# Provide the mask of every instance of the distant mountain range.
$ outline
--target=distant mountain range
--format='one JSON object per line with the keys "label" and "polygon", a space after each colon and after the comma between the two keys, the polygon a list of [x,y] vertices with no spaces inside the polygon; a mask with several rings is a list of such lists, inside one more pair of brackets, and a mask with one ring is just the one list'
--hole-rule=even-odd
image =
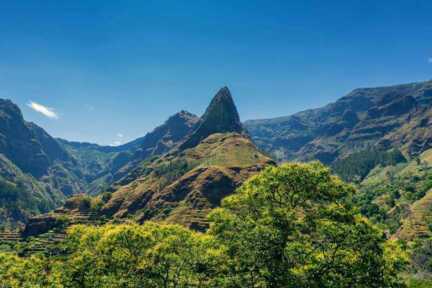
{"label": "distant mountain range", "polygon": [[[60,219],[69,219],[68,223],[75,223],[74,215],[87,215],[92,212],[93,218],[121,221],[129,218],[141,223],[150,219],[165,220],[172,223],[179,223],[197,230],[203,230],[207,228],[206,214],[212,209],[218,206],[224,197],[233,193],[241,183],[268,165],[276,164],[270,158],[259,151],[244,130],[229,90],[225,87],[216,94],[202,117],[198,118],[187,112],[182,112],[172,117],[164,124],[131,145],[124,151],[118,146],[114,155],[112,151],[105,151],[104,165],[100,165],[109,176],[101,175],[106,186],[103,193],[91,199],[81,195],[67,201],[67,205],[51,213],[30,219],[25,231],[26,235],[40,234],[61,224]],[[82,166],[90,167],[90,160],[104,148],[88,144],[73,144],[61,141]],[[123,162],[113,169],[113,165],[107,165],[123,153],[128,153]]]}
{"label": "distant mountain range", "polygon": [[49,211],[62,204],[66,198],[79,193],[95,194],[109,187],[113,182],[122,178],[140,162],[149,157],[165,153],[178,144],[191,132],[198,123],[200,118],[187,112],[182,111],[172,116],[163,124],[144,136],[126,144],[117,147],[107,146],[100,146],[96,144],[73,142],[52,137],[36,124],[25,121],[19,108],[9,100],[0,100],[0,225],[13,225],[24,222],[31,215]]}
{"label": "distant mountain range", "polygon": [[279,162],[286,161],[300,161],[319,160],[332,167],[333,171],[347,181],[353,182],[359,190],[354,199],[364,215],[387,228],[389,234],[396,238],[410,241],[432,236],[432,147],[432,81],[384,87],[357,89],[335,102],[321,108],[304,111],[290,116],[272,119],[248,121],[244,124],[258,147],[270,154]]}
{"label": "distant mountain range", "polygon": [[[200,229],[206,228],[205,215],[247,178],[256,173],[266,165],[275,165],[271,158],[278,162],[319,160],[328,165],[345,180],[355,182],[364,194],[356,200],[364,204],[365,213],[372,217],[389,217],[395,230],[400,228],[412,204],[430,193],[425,188],[413,196],[408,192],[395,199],[384,189],[382,193],[375,192],[374,180],[396,181],[380,170],[390,167],[420,167],[418,163],[429,163],[425,157],[432,146],[432,133],[429,127],[432,120],[432,81],[386,87],[357,89],[335,102],[321,108],[304,111],[287,117],[241,122],[229,90],[225,87],[218,92],[201,118],[183,110],[172,116],[163,124],[144,136],[126,144],[115,147],[75,142],[53,138],[37,125],[25,121],[18,107],[9,100],[0,100],[0,224],[13,225],[26,222],[31,215],[47,212],[61,205],[69,196],[83,193],[99,196],[98,212],[100,216],[115,219],[131,218],[140,222],[150,219],[162,219]],[[406,173],[394,172],[398,179],[406,179]],[[421,178],[427,183],[428,175],[422,167]],[[395,201],[389,203],[381,201],[389,197]]]}
{"label": "distant mountain range", "polygon": [[255,142],[260,148],[274,156],[278,161],[297,160],[303,161],[317,159],[326,164],[331,164],[338,160],[346,157],[352,153],[372,148],[383,150],[394,148],[400,149],[404,155],[411,157],[419,154],[432,146],[432,133],[429,128],[432,112],[432,81],[384,87],[357,89],[333,103],[321,108],[303,111],[290,116],[271,119],[246,121],[244,124]]}

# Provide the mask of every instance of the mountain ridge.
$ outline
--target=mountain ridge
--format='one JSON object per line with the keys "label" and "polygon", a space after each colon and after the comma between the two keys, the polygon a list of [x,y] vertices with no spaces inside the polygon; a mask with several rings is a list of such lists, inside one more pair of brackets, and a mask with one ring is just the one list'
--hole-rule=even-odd
{"label": "mountain ridge", "polygon": [[[25,121],[21,111],[18,106],[8,99],[0,99],[0,156],[5,158],[0,163],[0,220],[0,226],[7,225],[21,225],[30,216],[39,213],[44,213],[61,205],[67,197],[84,192],[91,194],[96,194],[106,188],[110,183],[121,178],[133,169],[134,165],[148,157],[165,153],[174,146],[179,144],[187,134],[190,134],[199,120],[195,115],[186,111],[181,111],[173,115],[164,123],[145,135],[121,146],[115,147],[70,141],[50,136],[44,129],[33,123]],[[14,191],[16,185],[19,190],[14,197],[15,200],[8,205],[6,201],[10,194],[7,190]]]}
{"label": "mountain ridge", "polygon": [[[245,135],[239,116],[230,92],[227,87],[223,87],[214,96],[194,131],[185,137],[185,141],[177,146],[173,146],[172,150],[166,154],[147,163],[140,169],[136,171],[135,176],[119,182],[113,190],[112,196],[102,209],[102,213],[111,217],[122,218],[133,215],[137,221],[141,222],[151,219],[168,219],[173,222],[191,226],[199,230],[205,229],[205,216],[209,210],[217,206],[223,197],[232,193],[242,182],[265,166],[273,163],[271,159],[259,152],[248,136]],[[181,217],[184,213],[193,214],[194,221]]]}
{"label": "mountain ridge", "polygon": [[0,155],[2,159],[0,163],[0,213],[3,219],[0,226],[9,225],[15,226],[24,221],[31,214],[45,212],[58,206],[67,197],[81,190],[83,185],[73,168],[77,164],[57,141],[53,138],[42,128],[31,122],[26,122],[18,106],[10,100],[0,99]]}
{"label": "mountain ridge", "polygon": [[[408,121],[414,121],[429,110],[432,99],[432,81],[426,81],[392,86],[354,89],[354,90],[338,100],[322,107],[303,111],[287,116],[261,120],[248,120],[244,124],[249,133],[260,148],[271,154],[279,161],[294,160],[306,160],[317,159],[327,164],[344,157],[355,151],[361,150],[377,144],[384,149],[395,146],[399,147],[396,140],[385,138],[390,133],[394,133],[398,127],[403,125]],[[429,147],[425,146],[418,151],[413,150],[408,147],[400,147],[408,154],[414,155],[420,153]],[[428,139],[432,136],[427,134]]]}
{"label": "mountain ridge", "polygon": [[179,146],[180,149],[185,149],[194,147],[202,140],[212,134],[217,133],[233,132],[242,133],[244,132],[237,109],[235,105],[229,89],[225,86],[218,91],[211,101],[205,112],[201,118],[201,120],[197,128],[187,140]]}
{"label": "mountain ridge", "polygon": [[[233,193],[246,179],[262,170],[266,165],[275,165],[272,160],[258,150],[249,137],[245,134],[235,105],[228,89],[223,87],[213,98],[202,118],[198,119],[191,117],[193,125],[186,125],[188,129],[184,129],[179,138],[173,137],[174,141],[167,141],[173,145],[162,145],[168,148],[168,152],[155,155],[151,157],[133,157],[129,164],[133,166],[118,177],[102,195],[92,198],[99,203],[97,213],[101,218],[119,221],[130,219],[141,223],[151,219],[181,224],[197,230],[203,230],[207,229],[206,216],[210,210],[218,206],[222,198]],[[57,223],[48,215],[43,217],[39,217],[29,223],[27,231],[43,231],[48,227],[52,227],[46,223]],[[73,217],[73,212],[66,209],[60,209],[65,217]],[[179,116],[186,116],[190,118],[189,114],[182,112],[170,118],[166,123]],[[42,221],[46,216],[47,222]],[[153,131],[162,130],[157,128]]]}

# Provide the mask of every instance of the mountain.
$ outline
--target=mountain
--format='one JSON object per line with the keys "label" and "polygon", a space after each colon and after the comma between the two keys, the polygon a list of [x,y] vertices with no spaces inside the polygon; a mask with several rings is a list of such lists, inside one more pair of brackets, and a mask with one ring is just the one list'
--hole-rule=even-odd
{"label": "mountain", "polygon": [[115,148],[123,150],[140,150],[140,153],[145,155],[144,157],[151,155],[156,155],[165,152],[173,147],[185,138],[196,126],[200,120],[200,118],[189,112],[183,110],[168,118],[163,125],[157,127],[151,132],[140,138]]}
{"label": "mountain", "polygon": [[238,113],[230,92],[227,87],[224,87],[219,90],[210,103],[201,119],[201,122],[196,130],[191,137],[190,137],[181,145],[181,149],[191,148],[195,146],[202,140],[212,134],[217,133],[233,132],[242,133],[243,129]]}
{"label": "mountain", "polygon": [[384,87],[356,89],[339,100],[324,107],[300,112],[290,116],[271,119],[246,121],[244,124],[255,142],[260,148],[274,156],[278,161],[297,160],[301,161],[315,159],[331,165],[336,161],[345,158],[354,152],[373,149],[378,150],[398,149],[407,157],[412,157],[418,155],[432,146],[432,133],[428,127],[431,122],[432,110],[432,81]]}
{"label": "mountain", "polygon": [[86,190],[88,194],[96,194],[110,186],[109,185],[123,177],[133,169],[142,161],[150,157],[163,154],[182,142],[186,136],[190,134],[199,122],[200,118],[186,111],[180,111],[167,119],[164,123],[142,137],[122,145],[118,146],[104,146],[88,143],[73,142],[62,139],[58,139],[60,143],[76,161],[82,174],[88,185]]}
{"label": "mountain", "polygon": [[265,166],[273,163],[271,159],[261,153],[244,133],[237,110],[228,88],[224,87],[214,97],[193,133],[186,138],[183,143],[172,149],[166,154],[148,161],[141,162],[140,166],[114,185],[114,191],[102,209],[102,213],[110,217],[119,218],[131,217],[140,222],[150,219],[164,219],[170,222],[179,223],[201,230],[206,228],[206,214],[213,208],[218,206],[222,198],[232,193],[246,179],[260,170]]}
{"label": "mountain", "polygon": [[290,116],[272,119],[247,121],[245,126],[258,146],[274,156],[278,161],[295,160],[304,161],[317,159],[331,166],[334,172],[346,180],[354,183],[359,191],[354,198],[362,213],[388,230],[388,234],[394,238],[410,241],[419,241],[432,236],[432,160],[432,133],[430,128],[432,123],[432,81],[423,82],[384,87],[357,89],[335,102],[321,108],[304,111]]}
{"label": "mountain", "polygon": [[66,161],[70,160],[69,156],[55,140],[47,134],[44,130],[33,123],[25,122],[19,108],[9,100],[4,100],[0,99],[0,152],[8,158],[20,168],[24,172],[29,173],[36,177],[40,177],[47,174],[49,168],[56,160],[61,161]]}
{"label": "mountain", "polygon": [[373,168],[357,185],[359,192],[355,195],[354,200],[361,209],[362,213],[372,220],[383,225],[388,229],[388,233],[396,238],[410,241],[431,236],[432,232],[428,226],[431,222],[432,212],[432,149],[428,149],[412,160],[384,165],[380,164]]}
{"label": "mountain", "polygon": [[[249,135],[257,145],[280,161],[290,160],[305,161],[317,159],[331,166],[334,172],[343,178],[356,184],[360,190],[355,199],[364,214],[387,226],[392,234],[402,229],[403,224],[410,211],[419,211],[418,207],[424,207],[430,183],[428,162],[423,159],[431,147],[432,135],[428,128],[432,114],[432,81],[385,87],[357,89],[335,102],[321,108],[304,111],[291,116],[273,119],[246,121],[244,129],[229,89],[225,87],[219,90],[201,118],[184,111],[173,115],[165,123],[143,137],[118,147],[106,147],[93,144],[53,140],[30,124],[26,124],[43,147],[52,146],[56,152],[46,159],[61,158],[55,162],[76,178],[90,195],[102,192],[99,212],[109,218],[121,219],[132,218],[140,222],[150,219],[163,219],[201,229],[205,228],[204,216],[248,177],[254,174],[264,166],[273,163],[271,159],[256,148]],[[39,181],[36,175],[27,180],[28,185]]]}
{"label": "mountain", "polygon": [[[225,87],[218,92],[201,118],[183,111],[169,118],[164,124],[140,139],[131,151],[135,151],[128,162],[114,174],[110,187],[104,193],[90,199],[86,196],[79,196],[67,201],[76,203],[56,210],[52,213],[30,219],[25,232],[29,235],[43,233],[61,222],[56,220],[66,217],[72,224],[89,213],[89,208],[96,216],[92,219],[113,219],[118,222],[128,218],[141,223],[150,219],[182,224],[197,230],[207,229],[206,215],[212,209],[218,206],[223,198],[231,193],[247,179],[268,165],[274,165],[273,161],[257,149],[242,127],[238,113],[229,90]],[[77,145],[62,141],[63,145],[75,145],[75,152],[82,153],[83,145],[77,149]],[[87,149],[99,150],[103,148],[86,144]]]}
{"label": "mountain", "polygon": [[432,236],[432,163],[432,133],[430,128],[432,123],[432,81],[422,82],[384,87],[356,89],[335,102],[321,108],[304,111],[290,116],[271,119],[246,121],[245,126],[255,142],[260,148],[274,156],[279,161],[298,161],[319,160],[331,166],[334,172],[346,180],[354,183],[359,191],[354,198],[362,213],[378,224],[388,229],[388,234],[395,238],[410,241],[419,241]]}
{"label": "mountain", "polygon": [[36,124],[25,121],[19,108],[9,100],[0,99],[0,226],[7,225],[14,225],[25,220],[30,214],[45,212],[58,206],[67,196],[80,192],[84,184],[74,172],[76,163],[66,150],[52,137]]}
{"label": "mountain", "polygon": [[96,194],[108,188],[113,182],[122,178],[132,170],[142,161],[148,158],[165,153],[175,146],[180,144],[196,127],[200,118],[186,111],[182,111],[172,116],[163,124],[144,136],[128,143],[118,146],[101,146],[96,144],[75,142],[53,138],[40,127],[33,123],[25,121],[18,106],[11,101],[0,99],[0,226],[24,223],[32,215],[49,211],[63,204],[66,198],[79,193]]}

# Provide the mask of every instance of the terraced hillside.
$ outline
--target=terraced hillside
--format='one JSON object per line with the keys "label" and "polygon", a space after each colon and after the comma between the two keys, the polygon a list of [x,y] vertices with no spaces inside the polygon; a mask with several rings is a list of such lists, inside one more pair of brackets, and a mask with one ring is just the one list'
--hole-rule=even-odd
{"label": "terraced hillside", "polygon": [[115,218],[132,218],[137,221],[142,222],[149,219],[164,219],[170,222],[179,223],[198,229],[206,229],[205,217],[209,210],[218,206],[222,198],[230,194],[246,179],[260,170],[265,166],[273,163],[271,159],[259,151],[248,137],[244,133],[233,100],[227,88],[222,88],[216,95],[207,109],[195,131],[184,142],[167,154],[149,161],[142,162],[140,166],[116,184],[110,200],[103,206],[102,213]]}
{"label": "terraced hillside", "polygon": [[[35,216],[30,218],[24,229],[17,230],[5,229],[0,230],[0,251],[15,251],[21,256],[30,256],[36,254],[43,254],[47,256],[59,255],[66,253],[62,244],[66,237],[67,228],[73,225],[83,224],[84,225],[98,226],[106,223],[107,219],[102,218],[96,213],[92,201],[91,197],[81,194],[67,199],[63,207],[54,210],[48,213]],[[97,200],[95,197],[93,200]]]}
{"label": "terraced hillside", "polygon": [[416,201],[410,206],[406,216],[402,221],[400,229],[395,233],[394,237],[400,239],[408,241],[412,241],[419,238],[426,238],[432,236],[432,190],[429,190],[424,197]]}
{"label": "terraced hillside", "polygon": [[182,111],[170,117],[165,123],[143,137],[117,147],[101,146],[95,144],[72,142],[51,137],[41,128],[34,124],[25,121],[19,108],[9,100],[0,100],[0,227],[15,227],[23,224],[33,215],[46,212],[60,206],[64,203],[65,199],[78,193],[96,194],[108,188],[110,184],[124,176],[145,158],[165,153],[183,140],[187,135],[191,133],[199,121],[198,117],[190,113]]}
{"label": "terraced hillside", "polygon": [[429,225],[432,220],[429,215],[431,211],[432,206],[430,206],[432,183],[432,149],[427,150],[411,161],[398,163],[394,165],[378,165],[358,184],[359,190],[355,198],[363,213],[374,221],[383,225],[388,229],[390,234],[394,234],[398,238],[412,241],[419,236],[432,236]]}
{"label": "terraced hillside", "polygon": [[103,206],[103,214],[118,218],[131,217],[140,222],[150,219],[166,219],[172,222],[205,228],[204,218],[209,210],[219,205],[222,198],[230,194],[247,178],[261,170],[264,166],[272,163],[271,159],[259,152],[249,138],[237,133],[217,133],[209,136],[193,148],[175,151],[146,164],[140,172],[138,177],[129,183],[120,182],[108,203]]}
{"label": "terraced hillside", "polygon": [[[219,205],[222,198],[232,193],[244,181],[268,165],[275,164],[270,158],[259,151],[248,136],[244,132],[235,106],[229,90],[225,87],[217,93],[202,118],[196,119],[188,113],[184,112],[177,116],[188,120],[180,132],[164,128],[173,125],[166,125],[159,128],[164,136],[154,143],[160,143],[149,150],[154,151],[147,157],[134,156],[112,178],[118,177],[105,192],[86,201],[94,213],[93,218],[98,220],[123,221],[128,219],[142,223],[148,219],[163,220],[174,223],[178,223],[200,230],[207,229],[206,216],[210,210]],[[51,213],[31,218],[26,227],[26,232],[34,230],[36,234],[61,224],[59,221],[66,216],[69,220],[74,219],[71,209],[65,206],[65,215]],[[158,156],[162,152],[170,148],[168,153]],[[171,118],[164,124],[168,124],[175,118]],[[166,148],[159,150],[154,148],[162,146]],[[193,127],[193,132],[187,132]],[[142,149],[136,153],[143,153]],[[174,122],[179,123],[177,118]]]}

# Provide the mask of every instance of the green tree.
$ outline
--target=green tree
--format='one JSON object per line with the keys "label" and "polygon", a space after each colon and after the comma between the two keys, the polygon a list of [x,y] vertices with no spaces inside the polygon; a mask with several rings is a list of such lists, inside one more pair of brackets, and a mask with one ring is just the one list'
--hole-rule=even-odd
{"label": "green tree", "polygon": [[226,286],[233,287],[401,287],[397,275],[397,261],[385,259],[385,238],[382,232],[370,224],[368,220],[358,215],[351,203],[351,197],[354,192],[353,187],[342,182],[339,178],[332,176],[328,168],[319,163],[301,164],[293,163],[274,167],[268,167],[263,172],[244,183],[235,195],[225,198],[221,208],[217,209],[210,215],[211,225],[209,233],[225,244],[229,257],[226,279]]}
{"label": "green tree", "polygon": [[43,257],[35,256],[27,258],[18,257],[18,256],[12,253],[0,253],[0,288],[32,288],[53,287],[57,286],[51,286],[48,280],[47,275],[49,268],[49,261]]}
{"label": "green tree", "polygon": [[68,245],[72,252],[64,263],[58,267],[58,281],[67,287],[210,287],[218,280],[215,275],[216,267],[222,265],[218,260],[222,254],[212,237],[194,232],[178,225],[167,225],[148,222],[143,225],[132,224],[120,225],[108,225],[101,227],[75,226],[69,232],[69,241]]}

